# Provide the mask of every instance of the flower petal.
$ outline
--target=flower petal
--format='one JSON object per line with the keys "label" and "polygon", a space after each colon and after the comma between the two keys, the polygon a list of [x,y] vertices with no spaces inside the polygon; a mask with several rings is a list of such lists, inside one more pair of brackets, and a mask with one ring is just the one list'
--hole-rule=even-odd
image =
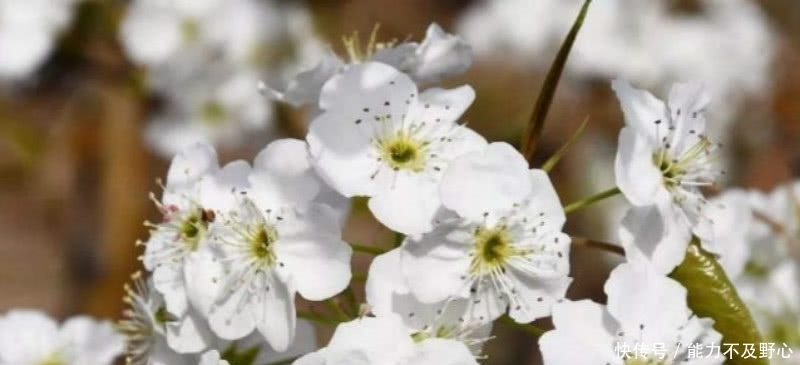
{"label": "flower petal", "polygon": [[619,235],[628,260],[632,262],[639,261],[648,262],[660,272],[666,274],[670,272],[683,261],[691,236],[689,229],[680,223],[676,223],[680,218],[668,207],[660,208],[656,206],[647,206],[645,207],[633,207],[626,213],[619,230]]}
{"label": "flower petal", "polygon": [[431,338],[416,344],[413,355],[409,358],[408,363],[418,365],[478,365],[477,361],[464,343],[454,340],[439,338]]}
{"label": "flower petal", "polygon": [[369,201],[368,206],[370,210],[377,219],[391,230],[408,235],[422,234],[431,230],[434,218],[441,207],[436,183],[423,174],[406,172],[397,172],[396,177],[396,183],[377,191]]}
{"label": "flower petal", "polygon": [[[620,361],[613,351],[614,338],[611,333],[616,325],[602,306],[589,300],[581,300],[579,301],[565,301],[554,305],[552,311],[553,322],[556,329],[544,333],[539,340],[539,346],[542,353],[544,365],[565,365],[599,363],[618,364]],[[575,351],[578,347],[581,351]]]}
{"label": "flower petal", "polygon": [[625,125],[634,129],[636,133],[641,134],[646,137],[649,143],[659,143],[656,131],[657,126],[655,121],[662,121],[664,125],[668,122],[667,117],[666,108],[663,102],[652,95],[648,91],[634,88],[626,81],[617,79],[612,81],[611,86],[618,98],[625,118]]}
{"label": "flower petal", "polygon": [[260,300],[250,304],[253,312],[253,318],[256,323],[256,327],[275,351],[282,352],[287,350],[294,339],[296,326],[295,292],[291,287],[286,285],[279,280],[272,280],[272,284],[267,292],[262,294]]}
{"label": "flower petal", "polygon": [[393,298],[396,293],[408,293],[408,289],[402,275],[398,275],[401,270],[401,261],[402,249],[398,248],[376,257],[371,262],[365,286],[366,300],[370,306],[373,313],[379,316],[388,315],[393,313]]}
{"label": "flower petal", "polygon": [[411,293],[424,303],[440,302],[452,296],[468,297],[469,293],[468,282],[463,279],[468,273],[470,262],[469,252],[472,233],[467,228],[461,229],[457,228],[452,225],[442,225],[418,239],[407,239],[401,247],[404,251],[401,262],[402,272],[406,279]]}
{"label": "flower petal", "polygon": [[155,268],[152,275],[154,287],[163,296],[166,303],[167,310],[174,315],[179,316],[183,315],[187,311],[188,302],[185,285],[184,284],[183,269],[182,265],[164,264]]}
{"label": "flower petal", "polygon": [[445,76],[456,75],[464,72],[469,68],[472,63],[472,56],[471,47],[459,37],[446,33],[437,23],[431,23],[426,32],[426,37],[416,50],[416,66],[412,73],[413,77],[417,80],[423,82],[429,81],[434,82]]}
{"label": "flower petal", "polygon": [[680,328],[687,320],[691,312],[687,305],[687,291],[681,284],[656,271],[653,267],[643,263],[626,263],[618,266],[612,272],[604,287],[608,298],[608,311],[621,325],[621,330],[625,332],[626,343],[667,343],[671,340],[676,338]]}
{"label": "flower petal", "polygon": [[513,147],[506,143],[492,143],[482,152],[468,153],[450,163],[442,178],[440,192],[443,205],[453,210],[463,217],[478,219],[488,212],[494,213],[507,211],[530,194],[531,187],[527,163],[523,157]]}
{"label": "flower petal", "polygon": [[639,206],[647,205],[660,202],[670,201],[670,195],[663,186],[663,177],[661,172],[654,164],[653,159],[654,149],[643,136],[630,127],[624,127],[620,132],[617,154],[615,160],[615,170],[616,184],[632,205]]}
{"label": "flower petal", "polygon": [[173,157],[167,175],[166,185],[168,189],[183,189],[196,182],[204,175],[216,171],[219,167],[217,154],[213,147],[207,144],[197,143],[183,150]]}
{"label": "flower petal", "polygon": [[75,349],[78,359],[73,360],[77,363],[92,365],[102,365],[109,364],[123,352],[125,344],[125,339],[117,332],[109,322],[105,321],[99,321],[87,316],[78,316],[68,319],[62,326],[60,332],[62,343],[69,343],[70,347]]}
{"label": "flower petal", "polygon": [[227,295],[215,304],[211,309],[209,315],[209,324],[214,333],[222,339],[235,340],[246,336],[252,332],[256,326],[253,316],[250,311],[243,307],[244,305],[247,293],[245,288],[241,288]]}
{"label": "flower petal", "polygon": [[299,215],[295,224],[288,221],[288,225],[295,225],[292,231],[282,230],[283,226],[279,227],[279,232],[282,236],[275,244],[275,254],[291,277],[291,283],[304,298],[317,301],[332,297],[347,287],[352,277],[350,263],[353,251],[341,238],[341,232],[335,212],[328,206],[316,204]]}

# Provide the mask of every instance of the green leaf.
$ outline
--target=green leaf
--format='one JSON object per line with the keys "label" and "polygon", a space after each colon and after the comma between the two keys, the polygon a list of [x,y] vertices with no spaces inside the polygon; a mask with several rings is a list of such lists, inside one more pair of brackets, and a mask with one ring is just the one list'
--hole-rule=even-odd
{"label": "green leaf", "polygon": [[[688,305],[699,317],[709,317],[715,320],[714,328],[723,335],[722,344],[739,343],[734,348],[739,355],[734,354],[732,359],[727,360],[726,364],[744,365],[769,364],[768,358],[742,358],[744,351],[744,344],[754,344],[757,357],[759,345],[764,341],[749,311],[738,295],[734,287],[713,255],[701,247],[698,240],[694,238],[688,247],[684,260],[669,276],[678,281],[688,289]],[[721,346],[721,352],[728,348]]]}
{"label": "green leaf", "polygon": [[537,144],[543,130],[548,111],[551,104],[562,72],[567,60],[570,51],[572,47],[586,15],[591,0],[585,0],[583,5],[569,32],[563,42],[546,76],[521,142],[521,150],[526,159],[530,164],[533,158]]}

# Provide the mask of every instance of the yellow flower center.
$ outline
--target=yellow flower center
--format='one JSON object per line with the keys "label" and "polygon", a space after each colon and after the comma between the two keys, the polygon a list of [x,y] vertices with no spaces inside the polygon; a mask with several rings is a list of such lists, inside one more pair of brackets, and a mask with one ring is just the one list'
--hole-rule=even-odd
{"label": "yellow flower center", "polygon": [[512,239],[505,226],[490,228],[480,227],[476,229],[474,236],[474,244],[475,250],[473,256],[471,267],[471,272],[478,274],[493,271],[503,266],[506,260],[514,254],[515,250],[511,245]]}
{"label": "yellow flower center", "polygon": [[250,242],[250,247],[252,255],[262,262],[267,266],[272,266],[276,259],[273,247],[273,245],[278,239],[278,231],[273,227],[266,224],[262,224],[258,228],[254,235],[252,235]]}
{"label": "yellow flower center", "polygon": [[421,172],[425,166],[425,161],[424,148],[426,144],[413,138],[404,131],[400,131],[396,135],[379,141],[378,144],[381,159],[387,163],[395,170],[405,169],[415,172]]}

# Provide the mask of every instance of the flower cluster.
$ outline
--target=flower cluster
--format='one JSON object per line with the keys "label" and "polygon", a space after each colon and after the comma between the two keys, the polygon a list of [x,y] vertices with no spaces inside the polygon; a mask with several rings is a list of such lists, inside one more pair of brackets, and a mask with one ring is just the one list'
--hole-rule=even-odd
{"label": "flower cluster", "polygon": [[[694,248],[723,268],[771,341],[800,348],[799,185],[782,186],[769,195],[732,189],[711,198],[724,172],[717,165],[720,145],[707,132],[706,111],[711,99],[701,83],[674,83],[665,102],[623,80],[612,80],[624,117],[614,165],[616,188],[564,206],[548,174],[550,163],[536,169],[508,142],[490,142],[460,121],[477,93],[468,85],[446,88],[436,83],[443,77],[462,73],[471,63],[470,46],[433,23],[422,42],[377,42],[374,34],[365,50],[354,39],[347,39],[347,60],[329,52],[316,66],[298,73],[281,92],[267,86],[275,83],[267,78],[260,87],[272,100],[314,109],[305,139],[278,139],[267,144],[252,160],[221,163],[208,130],[168,144],[179,147],[163,181],[161,195],[150,195],[160,215],[141,242],[144,272],[134,274],[124,302],[128,305],[116,328],[123,337],[128,365],[247,365],[291,362],[298,365],[367,364],[477,364],[495,323],[501,321],[540,335],[539,342],[545,365],[722,364],[726,358],[697,356],[728,336],[719,325],[720,316],[688,302],[695,289],[679,275]],[[200,112],[207,123],[264,119],[267,100],[255,98],[257,73],[237,74],[252,62],[259,43],[281,36],[280,27],[266,29],[287,19],[262,20],[270,3],[252,0],[136,0],[121,29],[129,53],[149,69],[153,88],[186,100],[180,118]],[[13,311],[0,318],[0,364],[108,364],[123,349],[122,338],[110,333],[110,327],[81,317],[59,326],[38,313]],[[604,285],[607,304],[570,298],[570,250],[579,240],[564,232],[568,212],[620,193],[630,205],[619,227],[621,247],[600,243],[597,247],[625,254],[625,263],[617,265]],[[391,249],[345,242],[342,233],[350,211],[350,198],[363,198],[370,213],[396,236]],[[310,320],[336,326],[331,341],[319,347]],[[374,254],[366,273],[353,273],[353,251]],[[326,302],[335,318],[296,304],[297,296],[309,302]],[[618,350],[653,345],[668,356]],[[357,278],[364,279],[365,303],[359,303],[353,288]],[[530,323],[551,316],[554,329],[544,332]],[[197,75],[216,80],[209,84],[184,86],[198,81]],[[23,346],[12,345],[11,336],[21,336]]]}
{"label": "flower cluster", "polygon": [[[272,106],[260,96],[256,87],[258,81],[266,78],[278,80],[282,74],[290,71],[290,62],[300,62],[322,51],[319,42],[311,38],[311,26],[309,16],[304,8],[272,1],[242,0],[178,0],[172,1],[134,0],[128,7],[120,28],[120,40],[128,56],[147,71],[144,82],[149,90],[162,97],[164,106],[155,113],[145,132],[145,139],[154,150],[164,156],[170,156],[194,143],[202,142],[228,148],[249,141],[248,137],[254,132],[265,130],[272,118]],[[295,60],[283,55],[296,54]]]}

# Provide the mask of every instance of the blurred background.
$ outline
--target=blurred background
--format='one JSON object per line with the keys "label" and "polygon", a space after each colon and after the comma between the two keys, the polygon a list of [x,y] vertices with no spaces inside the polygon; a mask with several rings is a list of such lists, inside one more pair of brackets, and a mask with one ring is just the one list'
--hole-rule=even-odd
{"label": "blurred background", "polygon": [[[16,307],[39,307],[59,317],[81,312],[116,319],[122,309],[122,285],[138,267],[136,240],[148,238],[143,222],[159,217],[147,194],[160,192],[156,179],[165,175],[171,154],[194,140],[207,140],[219,147],[221,163],[240,158],[249,160],[273,138],[305,136],[306,111],[271,101],[257,92],[258,80],[281,89],[295,73],[314,66],[329,46],[344,57],[341,36],[357,33],[364,43],[377,23],[379,40],[420,41],[431,21],[464,38],[474,49],[474,62],[468,73],[443,81],[448,87],[468,83],[475,87],[478,97],[463,119],[490,140],[518,143],[548,67],[581,4],[576,0],[405,0],[306,0],[225,0],[212,9],[209,1],[173,0],[0,0],[0,312]],[[769,189],[800,173],[800,29],[800,2],[791,0],[594,0],[557,92],[536,158],[542,163],[589,117],[589,125],[579,141],[551,174],[564,204],[614,186],[613,161],[622,115],[608,82],[620,76],[665,98],[671,82],[698,79],[706,83],[713,97],[709,111],[709,137],[724,144],[721,161],[727,172],[727,185]],[[598,251],[574,250],[572,257],[575,282],[568,296],[603,301],[602,287],[614,258]],[[567,230],[570,234],[611,241],[625,205],[623,198],[615,198],[569,216]],[[499,325],[487,349],[490,364],[538,364],[534,338]],[[388,245],[392,238],[356,199],[345,239],[367,244]],[[356,270],[364,273],[370,257],[356,255]]]}

